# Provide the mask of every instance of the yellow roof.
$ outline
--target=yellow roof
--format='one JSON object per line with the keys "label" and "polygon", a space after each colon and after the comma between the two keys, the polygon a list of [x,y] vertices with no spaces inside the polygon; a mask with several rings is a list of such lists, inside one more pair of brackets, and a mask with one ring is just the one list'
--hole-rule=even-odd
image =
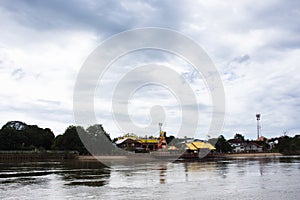
{"label": "yellow roof", "polygon": [[188,149],[193,150],[197,150],[197,146],[196,148],[192,143],[189,143],[185,144],[187,145]]}
{"label": "yellow roof", "polygon": [[205,143],[205,145],[208,149],[212,150],[216,150],[216,149],[213,145],[209,143]]}
{"label": "yellow roof", "polygon": [[139,139],[138,141],[142,143],[158,143],[158,139]]}
{"label": "yellow roof", "polygon": [[198,142],[194,142],[186,144],[190,150],[196,150],[206,148],[211,150],[215,150],[215,147],[209,143],[208,143],[197,141]]}

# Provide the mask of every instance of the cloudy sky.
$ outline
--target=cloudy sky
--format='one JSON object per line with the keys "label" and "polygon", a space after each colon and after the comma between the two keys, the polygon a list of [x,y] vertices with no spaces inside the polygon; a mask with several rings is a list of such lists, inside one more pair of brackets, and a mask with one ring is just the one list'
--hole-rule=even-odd
{"label": "cloudy sky", "polygon": [[[76,78],[84,62],[94,49],[112,35],[131,29],[147,27],[155,27],[166,28],[180,32],[197,42],[206,52],[213,61],[222,78],[226,99],[226,116],[222,133],[227,138],[232,137],[236,132],[241,133],[248,138],[256,138],[256,113],[261,113],[261,131],[266,137],[279,136],[285,131],[292,136],[300,132],[299,118],[300,114],[300,22],[300,3],[296,1],[232,1],[228,2],[216,1],[88,1],[19,1],[1,0],[0,5],[0,73],[1,86],[0,101],[0,125],[12,120],[19,120],[31,124],[37,124],[41,127],[49,127],[57,134],[62,134],[68,125],[75,124],[73,113],[73,95]],[[137,66],[152,63],[157,63],[172,67],[191,85],[197,97],[197,103],[193,108],[199,108],[199,126],[195,136],[205,138],[211,117],[211,99],[200,74],[178,57],[154,50],[144,50],[123,57],[113,63],[103,80],[106,84],[98,87],[95,93],[95,111],[98,122],[104,124],[104,128],[114,136],[133,130],[120,130],[112,118],[111,99],[113,89],[121,78]],[[149,123],[149,113],[152,106],[159,105],[164,107],[166,116],[164,129],[169,133],[175,133],[181,123],[180,106],[173,94],[158,85],[142,87],[131,96],[128,113],[135,124],[144,125]]]}

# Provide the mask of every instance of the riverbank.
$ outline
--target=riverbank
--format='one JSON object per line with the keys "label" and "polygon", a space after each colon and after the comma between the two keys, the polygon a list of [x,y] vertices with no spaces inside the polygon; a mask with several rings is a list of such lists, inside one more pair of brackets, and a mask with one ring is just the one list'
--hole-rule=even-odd
{"label": "riverbank", "polygon": [[283,154],[279,153],[232,153],[228,154],[225,154],[225,157],[228,158],[248,158],[263,157],[273,157],[284,156]]}
{"label": "riverbank", "polygon": [[60,151],[62,152],[57,151],[53,152],[47,151],[43,152],[25,151],[0,151],[0,162],[13,161],[35,161],[54,160],[73,160],[77,159],[77,154],[73,152],[68,152]]}
{"label": "riverbank", "polygon": [[[117,161],[140,160],[148,161],[151,160],[176,160],[176,157],[168,158],[156,158],[148,154],[121,155],[104,155],[100,156],[84,155],[78,155],[73,153],[67,152],[55,152],[50,153],[45,152],[41,153],[31,152],[0,152],[0,161],[19,160],[33,161],[42,160],[67,160],[90,161],[106,161],[119,160]],[[237,158],[237,159],[244,158],[262,158],[279,157],[284,155],[280,153],[232,153],[228,154],[224,154],[224,156],[218,158],[220,159]]]}
{"label": "riverbank", "polygon": [[[130,159],[147,160],[153,158],[147,155],[140,154],[136,154],[133,156],[114,156],[110,155],[104,156],[77,156],[77,159],[82,161],[99,160],[123,160]],[[261,157],[259,158],[266,157],[275,157],[284,156],[283,154],[279,153],[232,153],[228,154],[224,154],[224,157],[222,157],[223,159],[230,158],[252,158]]]}
{"label": "riverbank", "polygon": [[86,156],[77,156],[77,159],[83,161],[99,160],[103,159],[106,160],[111,160],[115,159],[119,160],[123,159],[121,160],[127,159],[127,156],[93,156],[87,155],[89,156],[84,155]]}

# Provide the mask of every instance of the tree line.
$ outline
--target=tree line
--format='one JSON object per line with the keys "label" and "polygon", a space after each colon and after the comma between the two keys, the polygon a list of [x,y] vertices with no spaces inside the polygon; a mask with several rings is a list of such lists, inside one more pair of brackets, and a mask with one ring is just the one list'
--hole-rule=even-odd
{"label": "tree line", "polygon": [[[9,121],[0,130],[0,150],[36,150],[41,151],[48,150],[71,151],[76,151],[80,154],[89,154],[90,150],[93,153],[97,153],[97,151],[101,151],[101,153],[107,153],[117,151],[111,143],[112,141],[109,134],[106,132],[101,124],[96,124],[91,126],[86,129],[80,126],[74,126],[72,125],[68,127],[63,134],[55,136],[51,129],[47,128],[41,128],[36,125],[27,125],[26,123],[18,121]],[[285,154],[300,154],[300,137],[299,136],[291,137],[286,136],[282,137],[269,139],[269,142],[276,141],[277,142],[272,150],[274,152],[279,152]],[[217,138],[211,139],[208,141],[216,146],[216,151],[224,153],[232,152],[232,147],[222,134]],[[265,149],[269,149],[269,144],[265,141],[255,141]],[[233,138],[249,142],[240,134],[236,134]],[[166,138],[168,143],[173,141],[174,136],[171,136]],[[84,140],[86,145],[88,142],[89,148],[89,152],[81,141]]]}
{"label": "tree line", "polygon": [[[64,133],[59,135],[55,136],[52,130],[48,128],[41,128],[36,125],[27,125],[26,123],[18,121],[10,121],[5,124],[0,130],[0,150],[20,150],[24,151],[28,150],[43,151],[48,150],[71,151],[77,151],[81,154],[87,154],[89,153],[80,139],[79,134],[87,135],[91,138],[99,138],[100,134],[102,141],[104,136],[107,140],[111,141],[110,135],[106,133],[101,124],[96,124],[91,126],[86,129],[80,126],[68,126]],[[95,141],[99,144],[98,140]]]}
{"label": "tree line", "polygon": [[[262,146],[264,151],[277,152],[287,155],[299,155],[300,153],[300,136],[298,135],[291,137],[287,136],[277,137],[262,141],[250,141],[249,139],[245,139],[243,135],[239,134],[235,134],[233,138],[244,142],[254,142],[259,145]],[[225,138],[222,134],[218,138],[214,138],[209,140],[208,142],[213,143],[215,147],[217,152],[226,153],[232,152],[232,147],[229,142]],[[270,143],[274,144],[273,148],[270,148]]]}

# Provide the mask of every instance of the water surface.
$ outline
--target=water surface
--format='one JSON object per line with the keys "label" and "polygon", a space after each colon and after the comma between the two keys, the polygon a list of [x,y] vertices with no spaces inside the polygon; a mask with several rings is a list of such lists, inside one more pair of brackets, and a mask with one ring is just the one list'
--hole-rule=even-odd
{"label": "water surface", "polygon": [[175,163],[160,162],[130,165],[119,165],[107,167],[98,162],[43,162],[11,163],[0,163],[0,199],[57,199],[169,199],[274,199],[299,199],[300,193],[300,157],[281,157],[275,158],[237,159],[218,161]]}

